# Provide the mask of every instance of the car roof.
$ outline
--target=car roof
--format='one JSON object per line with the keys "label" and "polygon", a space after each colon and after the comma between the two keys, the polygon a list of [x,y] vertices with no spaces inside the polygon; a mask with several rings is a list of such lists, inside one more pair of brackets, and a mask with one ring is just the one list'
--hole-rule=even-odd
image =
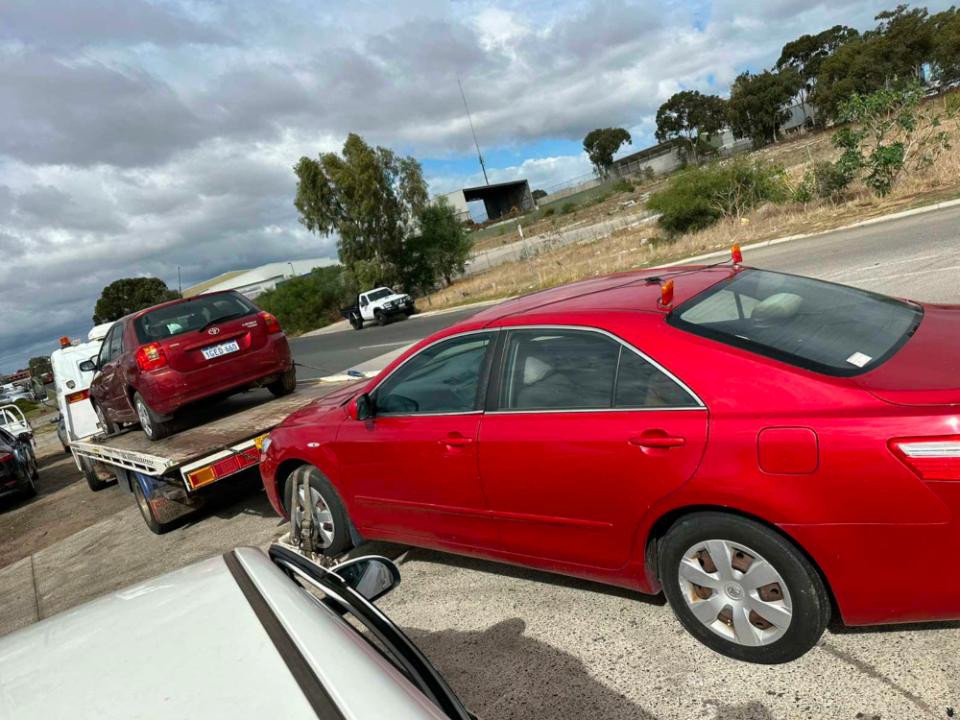
{"label": "car roof", "polygon": [[702,266],[691,265],[637,270],[584,280],[518,297],[484,310],[468,319],[465,324],[483,326],[493,325],[508,318],[515,322],[518,317],[537,315],[547,312],[554,314],[567,312],[576,313],[607,310],[621,311],[663,312],[658,305],[662,283],[670,279],[674,281],[674,307],[709,287],[732,276],[737,271],[730,265]]}
{"label": "car roof", "polygon": [[[0,638],[0,675],[3,679],[3,709],[13,717],[67,717],[82,708],[82,715],[104,719],[137,717],[164,718],[204,717],[237,720],[271,717],[314,720],[318,717],[222,557],[216,557],[106,596]],[[259,549],[239,548],[234,555],[346,717],[388,717],[406,720],[443,717],[436,709],[343,620],[294,584]]]}
{"label": "car roof", "polygon": [[195,301],[228,294],[234,295],[239,294],[234,290],[228,289],[219,291],[207,293],[202,293],[188,297],[177,298],[142,309],[128,315],[121,319],[124,321],[132,321],[148,313],[159,309],[177,305],[184,304]]}

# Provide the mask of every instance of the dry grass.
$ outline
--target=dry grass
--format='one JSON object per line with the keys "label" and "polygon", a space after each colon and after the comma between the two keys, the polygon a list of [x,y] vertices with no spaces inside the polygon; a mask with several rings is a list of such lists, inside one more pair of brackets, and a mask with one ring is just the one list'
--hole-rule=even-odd
{"label": "dry grass", "polygon": [[[656,265],[727,247],[736,242],[744,244],[797,234],[825,231],[892,212],[954,198],[960,196],[960,138],[954,133],[955,146],[945,151],[932,168],[904,174],[890,195],[879,199],[862,186],[855,186],[841,203],[822,201],[806,204],[765,205],[748,214],[741,222],[732,217],[699,232],[683,235],[669,242],[655,225],[620,232],[608,238],[562,246],[544,244],[535,256],[524,260],[506,263],[488,271],[464,278],[426,298],[426,306],[434,309],[525,293],[585,278],[629,269]],[[831,146],[831,132],[804,135],[758,152],[759,156],[782,165],[793,183],[798,182],[814,161],[835,159],[837,151]],[[590,218],[613,214],[627,195],[621,194],[589,209]],[[569,224],[574,216],[566,215],[563,224]],[[560,220],[549,229],[563,228]]]}

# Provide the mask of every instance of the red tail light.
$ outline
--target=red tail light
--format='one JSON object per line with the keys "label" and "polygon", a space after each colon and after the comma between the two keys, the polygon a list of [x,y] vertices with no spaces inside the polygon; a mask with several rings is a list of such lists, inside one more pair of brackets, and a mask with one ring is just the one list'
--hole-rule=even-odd
{"label": "red tail light", "polygon": [[742,264],[743,260],[742,252],[739,244],[734,244],[731,249],[731,258],[734,265],[738,265]]}
{"label": "red tail light", "polygon": [[922,479],[933,481],[937,480],[960,481],[960,436],[939,436],[941,437],[903,438],[891,440],[890,447],[894,454]]}
{"label": "red tail light", "polygon": [[83,401],[90,398],[90,394],[89,390],[84,390],[73,393],[65,395],[66,402],[70,404]]}
{"label": "red tail light", "polygon": [[141,371],[151,371],[166,366],[168,362],[164,351],[162,347],[159,343],[150,343],[139,348],[136,353],[136,361]]}
{"label": "red tail light", "polygon": [[0,463],[8,462],[14,459],[14,456],[8,452],[4,452],[0,451]]}
{"label": "red tail light", "polygon": [[267,333],[270,334],[280,333],[282,330],[279,322],[275,316],[267,312],[261,312],[260,316],[265,321]]}

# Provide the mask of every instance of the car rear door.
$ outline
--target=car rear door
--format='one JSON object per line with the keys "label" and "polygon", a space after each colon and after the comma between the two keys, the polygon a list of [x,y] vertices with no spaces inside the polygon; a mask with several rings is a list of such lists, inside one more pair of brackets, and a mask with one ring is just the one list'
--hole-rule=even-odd
{"label": "car rear door", "polygon": [[476,439],[481,417],[480,397],[495,332],[470,333],[442,340],[421,350],[380,383],[371,394],[376,410],[372,419],[348,421],[341,425],[335,445],[338,465],[343,475],[343,486],[351,495],[352,513],[359,526],[375,529],[378,536],[415,540],[422,544],[447,546],[454,544],[483,547],[495,547],[495,530],[486,510],[478,476]]}
{"label": "car rear door", "polygon": [[496,375],[493,408],[487,407],[479,434],[481,481],[492,515],[498,519],[503,549],[520,555],[601,568],[618,568],[628,561],[640,517],[656,501],[692,476],[704,451],[707,434],[707,412],[698,399],[675,378],[634,349],[600,330],[542,328],[509,330]]}

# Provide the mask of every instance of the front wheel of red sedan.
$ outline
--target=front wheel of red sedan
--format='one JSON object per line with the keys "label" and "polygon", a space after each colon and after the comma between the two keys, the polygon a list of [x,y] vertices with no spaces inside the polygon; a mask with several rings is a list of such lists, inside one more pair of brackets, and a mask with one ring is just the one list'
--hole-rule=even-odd
{"label": "front wheel of red sedan", "polygon": [[[292,525],[301,527],[305,513],[309,509],[312,521],[312,543],[315,550],[324,555],[332,557],[340,555],[353,547],[350,531],[350,525],[346,509],[333,486],[317,467],[310,465],[301,465],[286,479],[283,498]],[[296,488],[298,497],[293,497]]]}
{"label": "front wheel of red sedan", "polygon": [[664,592],[680,623],[696,638],[715,651],[742,661],[767,664],[784,663],[798,658],[817,643],[830,618],[830,604],[823,582],[810,561],[786,539],[762,524],[735,515],[707,512],[684,516],[672,526],[660,544],[659,568]]}

